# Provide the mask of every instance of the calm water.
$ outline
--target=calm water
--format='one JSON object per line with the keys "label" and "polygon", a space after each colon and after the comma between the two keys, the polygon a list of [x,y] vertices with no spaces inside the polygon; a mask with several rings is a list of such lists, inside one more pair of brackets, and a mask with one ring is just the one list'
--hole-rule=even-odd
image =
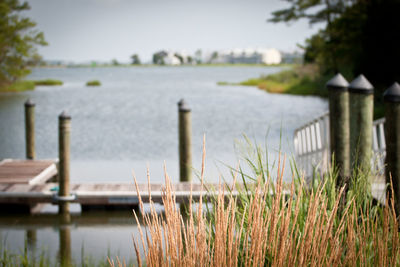
{"label": "calm water", "polygon": [[[56,87],[37,87],[35,91],[15,94],[7,93],[0,94],[0,158],[25,158],[23,104],[29,96],[36,104],[36,149],[38,158],[57,158],[57,131],[58,115],[65,109],[72,117],[72,147],[71,182],[132,181],[131,172],[133,168],[139,180],[144,181],[146,165],[150,166],[152,181],[162,181],[162,165],[165,160],[170,175],[175,182],[178,178],[177,102],[184,97],[192,109],[194,168],[200,170],[203,133],[206,135],[207,160],[206,175],[208,180],[218,181],[219,171],[226,171],[220,162],[235,166],[239,156],[235,151],[235,142],[243,142],[243,133],[263,144],[268,132],[268,146],[271,156],[275,156],[282,139],[282,151],[291,155],[293,151],[292,137],[294,129],[327,110],[327,102],[319,98],[270,94],[253,87],[229,86],[217,86],[218,81],[238,82],[250,78],[279,71],[279,67],[136,67],[132,68],[96,68],[42,69],[34,70],[29,79],[55,78],[63,81],[65,85]],[[113,219],[103,221],[91,218],[92,223],[83,223],[78,220],[69,227],[74,248],[72,252],[79,255],[83,242],[91,254],[105,255],[109,246],[112,251],[120,251],[122,255],[128,255],[133,251],[131,247],[131,234],[135,229],[128,215],[124,224],[112,223]],[[17,216],[6,219],[1,217],[0,233],[14,249],[23,247],[25,230],[37,230],[37,246],[51,247],[51,253],[57,253],[59,225],[47,218],[46,227],[35,222],[19,224],[26,219]],[[85,82],[96,78],[102,82],[102,87],[86,87]],[[48,212],[57,210],[49,207]],[[106,218],[113,216],[101,214]]]}

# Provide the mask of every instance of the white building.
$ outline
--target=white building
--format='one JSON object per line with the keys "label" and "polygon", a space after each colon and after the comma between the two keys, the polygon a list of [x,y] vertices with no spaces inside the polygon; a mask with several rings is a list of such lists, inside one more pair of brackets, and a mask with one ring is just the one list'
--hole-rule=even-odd
{"label": "white building", "polygon": [[282,59],[281,53],[276,49],[264,49],[266,48],[256,49],[248,48],[244,49],[234,48],[236,49],[222,51],[218,52],[217,57],[210,59],[211,63],[219,63],[242,64],[266,64],[268,65],[281,63]]}
{"label": "white building", "polygon": [[173,52],[168,52],[166,56],[163,58],[164,62],[164,64],[169,65],[174,65],[172,66],[180,65],[181,63],[180,59],[178,57],[177,58]]}

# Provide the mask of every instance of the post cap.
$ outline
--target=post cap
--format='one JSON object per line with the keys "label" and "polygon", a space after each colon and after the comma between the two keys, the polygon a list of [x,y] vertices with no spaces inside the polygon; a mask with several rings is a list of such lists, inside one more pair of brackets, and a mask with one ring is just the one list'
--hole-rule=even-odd
{"label": "post cap", "polygon": [[66,113],[68,112],[64,111],[59,115],[59,119],[62,120],[70,120],[71,118],[72,117],[68,114]]}
{"label": "post cap", "polygon": [[400,102],[400,85],[396,82],[386,90],[383,95],[385,103],[386,102]]}
{"label": "post cap", "polygon": [[35,105],[35,104],[29,97],[25,103],[25,106],[28,107],[34,107]]}
{"label": "post cap", "polygon": [[326,83],[326,87],[330,90],[332,89],[338,91],[347,91],[349,84],[345,78],[339,73],[338,73],[331,79]]}
{"label": "post cap", "polygon": [[349,86],[349,91],[353,93],[367,94],[371,94],[374,92],[374,88],[372,84],[366,79],[364,75],[361,74],[351,82]]}
{"label": "post cap", "polygon": [[184,99],[181,99],[178,103],[178,107],[180,112],[190,112],[191,110],[188,105]]}

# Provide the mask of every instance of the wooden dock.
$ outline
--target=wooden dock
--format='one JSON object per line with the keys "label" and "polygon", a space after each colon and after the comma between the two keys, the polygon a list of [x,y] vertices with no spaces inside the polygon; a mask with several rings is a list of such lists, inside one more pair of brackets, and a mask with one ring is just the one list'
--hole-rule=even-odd
{"label": "wooden dock", "polygon": [[[59,184],[54,182],[48,182],[57,175],[56,160],[14,160],[8,159],[0,162],[0,210],[8,212],[29,212],[34,213],[40,211],[43,204],[57,204],[61,201],[80,204],[83,211],[94,209],[121,209],[137,207],[139,203],[139,199],[137,195],[136,188],[133,183],[92,183],[70,184],[70,197],[67,199],[58,197]],[[206,195],[207,191],[206,188],[218,188],[216,184],[208,184],[202,190],[200,184],[192,184],[187,181],[172,185],[177,203],[187,202],[191,196],[194,201],[198,200],[201,194]],[[149,203],[150,197],[154,203],[162,203],[162,190],[163,184],[151,184],[149,189],[149,184],[138,184],[141,197],[144,203]]]}
{"label": "wooden dock", "polygon": [[[76,203],[81,205],[83,211],[93,209],[101,209],[99,208],[112,209],[130,207],[135,207],[140,203],[136,191],[136,187],[131,183],[116,184],[110,183],[97,183],[95,184],[71,184],[71,196],[70,203]],[[0,203],[5,204],[24,205],[28,205],[44,203],[49,203],[56,204],[58,200],[57,190],[58,188],[58,183],[46,183],[44,184],[31,185],[27,184],[0,184]],[[179,183],[173,185],[176,202],[180,203],[188,201],[191,194],[194,201],[199,200],[200,194],[207,195],[206,189],[201,190],[201,184]],[[162,203],[162,184],[151,184],[151,198],[154,203]],[[147,184],[139,184],[140,195],[144,203],[149,203],[150,196]]]}
{"label": "wooden dock", "polygon": [[[70,185],[70,197],[63,199],[58,196],[59,184],[48,181],[57,174],[56,161],[46,160],[41,161],[33,160],[5,160],[0,163],[0,211],[5,212],[26,212],[35,213],[40,211],[44,204],[57,204],[61,201],[66,201],[73,203],[80,204],[83,211],[103,209],[107,210],[124,209],[131,209],[137,207],[139,203],[135,185],[132,183],[83,183]],[[177,203],[188,202],[191,196],[193,201],[198,201],[201,195],[205,196],[214,189],[218,190],[219,184],[207,184],[202,188],[200,184],[192,184],[189,182],[183,182],[172,185]],[[150,200],[150,195],[153,202],[162,204],[163,188],[164,185],[160,183],[147,185],[147,183],[138,185],[142,200],[147,204]],[[374,196],[378,199],[384,202],[384,188],[383,184],[378,183],[373,185]],[[226,195],[230,195],[226,189]],[[233,194],[239,193],[234,190]],[[290,193],[285,191],[285,194]]]}

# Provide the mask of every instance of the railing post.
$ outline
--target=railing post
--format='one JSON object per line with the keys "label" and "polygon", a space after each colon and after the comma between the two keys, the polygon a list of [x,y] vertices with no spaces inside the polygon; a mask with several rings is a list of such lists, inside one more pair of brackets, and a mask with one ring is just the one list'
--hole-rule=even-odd
{"label": "railing post", "polygon": [[362,75],[360,75],[349,84],[350,101],[350,149],[351,167],[361,170],[368,173],[371,169],[372,145],[373,108],[374,96],[374,89],[370,82]]}
{"label": "railing post", "polygon": [[[393,190],[395,202],[396,214],[399,215],[400,213],[400,86],[398,83],[394,83],[393,85],[384,92],[385,112],[386,123],[385,124],[386,158],[386,166],[385,170],[386,178],[386,184],[392,182],[393,186]],[[392,197],[391,189],[389,186],[388,190],[389,196]]]}
{"label": "railing post", "polygon": [[[70,140],[71,122],[71,118],[64,110],[59,116],[59,197],[68,197],[70,194]],[[69,213],[69,203],[66,201],[60,201],[59,206],[59,213],[64,215]]]}
{"label": "railing post", "polygon": [[28,99],[25,103],[25,126],[26,148],[26,158],[29,159],[35,159],[35,113],[35,103]]}
{"label": "railing post", "polygon": [[180,173],[180,182],[187,182],[192,180],[192,155],[191,146],[192,142],[191,137],[191,110],[183,99],[178,102],[179,116],[179,151]]}
{"label": "railing post", "polygon": [[350,173],[349,148],[349,102],[348,83],[344,77],[339,73],[326,83],[329,94],[329,107],[330,141],[331,156],[334,155],[334,164],[339,169],[338,186],[342,186],[346,184]]}

